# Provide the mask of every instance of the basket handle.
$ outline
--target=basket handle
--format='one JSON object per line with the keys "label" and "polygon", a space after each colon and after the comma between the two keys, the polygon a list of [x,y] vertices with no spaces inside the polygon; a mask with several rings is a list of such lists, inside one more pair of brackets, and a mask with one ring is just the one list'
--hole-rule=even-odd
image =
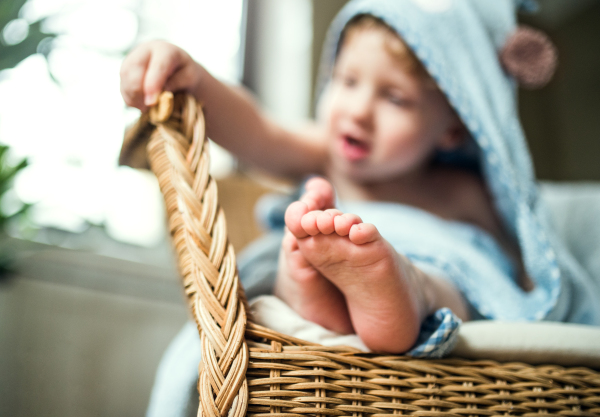
{"label": "basket handle", "polygon": [[[157,177],[165,200],[170,230],[177,254],[179,268],[190,308],[198,327],[201,341],[202,357],[199,369],[199,380],[198,384],[200,407],[198,414],[207,417],[223,417],[232,409],[230,417],[243,417],[246,413],[248,402],[248,388],[246,377],[249,356],[245,335],[247,316],[246,299],[238,277],[234,250],[228,240],[224,213],[218,204],[217,187],[215,180],[208,174],[209,166],[208,142],[205,131],[205,121],[201,107],[194,98],[188,95],[163,92],[159,98],[157,105],[151,108],[148,117],[152,126],[147,151],[150,167]],[[139,127],[147,130],[147,125]]]}

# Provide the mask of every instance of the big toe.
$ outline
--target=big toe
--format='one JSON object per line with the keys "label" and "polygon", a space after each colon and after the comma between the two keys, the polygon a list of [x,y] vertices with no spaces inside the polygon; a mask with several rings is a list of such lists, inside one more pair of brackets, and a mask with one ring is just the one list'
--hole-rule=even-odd
{"label": "big toe", "polygon": [[297,239],[289,230],[288,228],[285,228],[284,232],[284,236],[282,240],[282,248],[285,252],[287,254],[298,250],[298,246]]}
{"label": "big toe", "polygon": [[304,202],[309,206],[309,210],[323,210],[334,207],[335,203],[335,193],[333,187],[330,182],[320,177],[314,177],[306,182],[305,187],[306,192],[299,200]]}
{"label": "big toe", "polygon": [[304,229],[301,224],[301,220],[304,215],[309,211],[308,207],[306,203],[299,201],[297,201],[290,204],[286,210],[285,215],[285,222],[288,229],[296,238],[303,238],[309,235]]}

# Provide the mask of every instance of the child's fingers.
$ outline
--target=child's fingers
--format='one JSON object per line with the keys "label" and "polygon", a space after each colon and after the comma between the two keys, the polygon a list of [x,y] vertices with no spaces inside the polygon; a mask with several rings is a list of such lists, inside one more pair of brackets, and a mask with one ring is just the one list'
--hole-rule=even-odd
{"label": "child's fingers", "polygon": [[156,103],[158,96],[165,88],[166,83],[170,76],[176,72],[182,64],[183,57],[180,51],[175,47],[168,45],[171,47],[156,48],[153,52],[150,58],[143,83],[144,99],[144,105],[150,106]]}
{"label": "child's fingers", "polygon": [[167,80],[163,88],[164,91],[170,91],[174,92],[179,91],[191,91],[198,80],[198,75],[199,71],[198,67],[195,63],[190,61],[191,62],[187,65],[180,66]]}
{"label": "child's fingers", "polygon": [[121,66],[120,75],[120,89],[125,102],[129,106],[135,107],[144,110],[146,106],[144,104],[143,83],[146,70],[150,57],[150,51],[144,47],[139,47],[130,53],[124,60]]}
{"label": "child's fingers", "polygon": [[152,41],[136,47],[125,59],[121,67],[121,92],[126,104],[143,110],[156,103],[159,94],[163,91],[171,91],[188,90],[197,80],[199,72],[192,59],[182,49],[163,41]]}

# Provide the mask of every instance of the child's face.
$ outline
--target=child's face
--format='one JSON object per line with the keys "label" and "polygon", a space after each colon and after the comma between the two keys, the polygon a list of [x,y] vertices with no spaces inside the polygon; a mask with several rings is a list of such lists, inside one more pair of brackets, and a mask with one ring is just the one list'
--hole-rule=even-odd
{"label": "child's face", "polygon": [[328,130],[331,140],[329,145],[333,168],[336,172],[361,182],[385,181],[420,172],[429,161],[436,148],[452,148],[457,142],[456,134],[460,122],[439,90],[427,85],[425,81],[405,69],[401,61],[387,51],[384,44],[384,35],[375,30],[365,30],[355,34],[345,41],[337,60],[331,88],[324,108]]}

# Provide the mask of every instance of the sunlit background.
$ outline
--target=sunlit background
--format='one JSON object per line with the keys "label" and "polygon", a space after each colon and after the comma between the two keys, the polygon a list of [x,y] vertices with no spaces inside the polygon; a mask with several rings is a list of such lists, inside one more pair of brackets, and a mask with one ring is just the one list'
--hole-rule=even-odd
{"label": "sunlit background", "polygon": [[[37,227],[50,227],[71,232],[83,232],[92,225],[103,225],[110,236],[118,240],[144,246],[155,246],[165,236],[162,205],[155,181],[149,173],[134,170],[116,165],[125,126],[139,116],[139,111],[125,108],[119,90],[119,68],[124,55],[132,46],[144,40],[161,38],[181,46],[219,78],[234,83],[240,81],[242,57],[241,39],[243,0],[176,0],[167,2],[155,0],[29,0],[20,11],[19,18],[9,23],[1,33],[5,44],[17,44],[26,38],[29,24],[43,19],[42,31],[57,35],[55,39],[40,43],[38,50],[47,53],[47,59],[40,53],[30,56],[13,69],[2,72],[0,80],[0,141],[11,147],[14,158],[27,157],[31,164],[18,177],[14,189],[17,197],[27,203],[34,203],[30,216]],[[233,160],[220,152],[214,156],[213,173],[222,175],[232,168]],[[36,238],[42,240],[46,235],[38,234]]]}

